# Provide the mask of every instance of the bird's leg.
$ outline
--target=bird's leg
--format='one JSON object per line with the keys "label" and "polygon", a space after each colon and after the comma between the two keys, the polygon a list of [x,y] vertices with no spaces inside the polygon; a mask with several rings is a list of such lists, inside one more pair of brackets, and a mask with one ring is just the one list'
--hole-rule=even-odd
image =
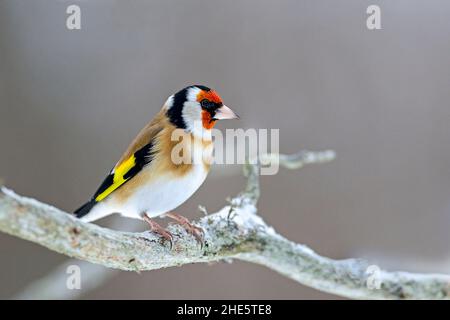
{"label": "bird's leg", "polygon": [[203,229],[192,224],[187,218],[177,214],[173,212],[169,212],[164,215],[172,219],[179,224],[184,227],[185,230],[190,234],[194,236],[199,243],[203,244],[204,240],[203,235],[204,237],[204,231]]}
{"label": "bird's leg", "polygon": [[172,234],[162,227],[148,216],[145,212],[143,215],[143,219],[149,224],[150,228],[151,231],[156,233],[160,235],[161,237],[170,242],[170,247],[172,247],[172,241],[173,237]]}

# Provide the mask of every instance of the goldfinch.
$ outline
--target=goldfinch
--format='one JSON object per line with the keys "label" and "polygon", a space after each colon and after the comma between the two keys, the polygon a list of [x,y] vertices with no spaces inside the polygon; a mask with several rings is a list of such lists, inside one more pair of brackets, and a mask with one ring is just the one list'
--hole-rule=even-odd
{"label": "goldfinch", "polygon": [[[172,235],[151,219],[163,215],[171,218],[185,227],[187,231],[194,235],[197,239],[201,239],[201,230],[190,223],[186,218],[171,212],[191,197],[204,181],[209,171],[213,148],[211,131],[217,120],[239,118],[232,110],[223,104],[222,99],[214,90],[202,85],[193,85],[185,88],[168,98],[161,110],[137,135],[90,200],[75,211],[75,215],[88,223],[117,212],[126,217],[141,219],[150,224],[150,229],[169,241],[173,240]],[[184,161],[178,161],[174,147],[182,150],[178,153]]]}

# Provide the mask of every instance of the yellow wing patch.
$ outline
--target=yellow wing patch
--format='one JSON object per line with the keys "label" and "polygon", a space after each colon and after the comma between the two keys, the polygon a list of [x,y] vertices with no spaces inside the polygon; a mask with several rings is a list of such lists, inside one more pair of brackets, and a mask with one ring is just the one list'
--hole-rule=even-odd
{"label": "yellow wing patch", "polygon": [[128,179],[123,178],[129,170],[133,168],[136,164],[136,157],[133,155],[125,161],[120,164],[119,166],[114,169],[113,183],[105,190],[96,197],[95,200],[97,202],[101,201],[128,180]]}

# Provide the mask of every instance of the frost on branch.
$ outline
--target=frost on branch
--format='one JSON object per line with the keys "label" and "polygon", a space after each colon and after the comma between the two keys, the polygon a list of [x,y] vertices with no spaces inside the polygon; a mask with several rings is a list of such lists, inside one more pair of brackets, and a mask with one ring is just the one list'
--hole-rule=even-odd
{"label": "frost on branch", "polygon": [[[179,225],[169,225],[169,231],[174,234],[173,249],[150,232],[134,233],[115,231],[92,224],[82,222],[71,215],[36,200],[20,196],[4,187],[0,190],[0,230],[4,232],[39,244],[59,253],[78,259],[121,270],[143,271],[194,263],[233,259],[238,259],[263,265],[300,283],[323,291],[350,298],[379,299],[383,298],[410,299],[436,299],[449,298],[450,276],[435,274],[415,274],[404,272],[389,272],[380,270],[378,274],[379,289],[368,286],[367,262],[359,259],[335,260],[320,256],[306,246],[294,243],[278,234],[257,215],[257,201],[259,197],[259,181],[258,177],[259,165],[245,165],[244,172],[248,180],[244,191],[218,212],[199,219],[196,224],[205,230],[205,245],[201,248],[193,237],[189,235]],[[291,155],[265,155],[262,162],[279,161],[280,166],[290,169],[297,169],[307,164],[331,161],[335,156],[333,151],[317,152],[304,151]]]}

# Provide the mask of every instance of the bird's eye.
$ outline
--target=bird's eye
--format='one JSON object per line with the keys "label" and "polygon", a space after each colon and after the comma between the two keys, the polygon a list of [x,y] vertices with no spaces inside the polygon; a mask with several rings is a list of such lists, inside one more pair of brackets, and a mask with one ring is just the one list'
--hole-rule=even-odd
{"label": "bird's eye", "polygon": [[206,99],[203,99],[201,102],[201,107],[205,109],[209,109],[214,107],[214,103]]}

